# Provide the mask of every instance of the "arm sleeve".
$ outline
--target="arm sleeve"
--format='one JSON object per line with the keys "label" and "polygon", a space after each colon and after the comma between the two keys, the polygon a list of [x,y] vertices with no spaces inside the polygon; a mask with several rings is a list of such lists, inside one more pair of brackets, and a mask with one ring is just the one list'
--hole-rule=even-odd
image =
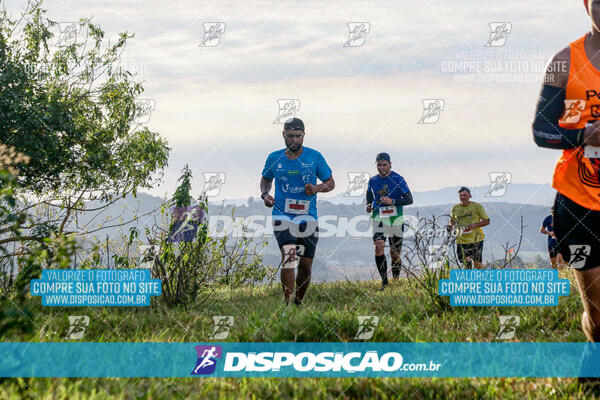
{"label": "arm sleeve", "polygon": [[564,99],[565,101],[565,88],[560,88],[548,85],[543,86],[536,109],[535,118],[532,127],[534,141],[538,146],[555,149],[568,149],[577,147],[583,145],[583,135],[584,129],[566,129],[559,126],[558,122],[565,110]]}
{"label": "arm sleeve", "polygon": [[399,186],[400,190],[399,197],[395,199],[395,205],[405,206],[413,203],[413,200],[412,195],[404,178],[400,177],[400,184]]}
{"label": "arm sleeve", "polygon": [[372,203],[374,199],[370,181],[369,181],[366,192],[366,204],[370,204]]}
{"label": "arm sleeve", "polygon": [[403,206],[410,205],[414,202],[413,201],[412,195],[410,191],[401,194],[400,198],[395,200],[395,204]]}
{"label": "arm sleeve", "polygon": [[316,172],[317,176],[321,181],[325,181],[329,179],[332,175],[332,171],[331,169],[328,165],[323,156],[319,153]]}
{"label": "arm sleeve", "polygon": [[274,179],[274,176],[272,168],[274,164],[274,162],[273,157],[269,156],[266,161],[262,172],[262,176],[267,179],[271,180]]}

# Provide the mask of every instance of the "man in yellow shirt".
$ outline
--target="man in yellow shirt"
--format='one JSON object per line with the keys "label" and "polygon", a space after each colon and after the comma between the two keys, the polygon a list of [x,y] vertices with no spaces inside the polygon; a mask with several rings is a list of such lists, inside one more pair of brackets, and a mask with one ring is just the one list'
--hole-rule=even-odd
{"label": "man in yellow shirt", "polygon": [[482,205],[476,202],[470,201],[471,197],[470,190],[466,187],[459,188],[459,195],[460,203],[453,206],[451,213],[450,224],[452,230],[457,224],[458,228],[458,233],[456,241],[458,257],[464,265],[470,266],[474,263],[475,267],[482,268],[482,255],[484,236],[481,227],[489,225],[490,221]]}

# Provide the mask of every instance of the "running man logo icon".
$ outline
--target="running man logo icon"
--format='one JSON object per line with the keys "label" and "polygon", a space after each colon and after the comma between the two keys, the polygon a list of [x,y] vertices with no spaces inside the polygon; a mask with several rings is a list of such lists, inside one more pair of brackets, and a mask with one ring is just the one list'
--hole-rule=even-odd
{"label": "running man logo icon", "polygon": [[196,365],[191,375],[208,375],[214,373],[216,368],[218,359],[222,358],[222,350],[221,346],[200,345],[202,346],[195,346],[198,357]]}
{"label": "running man logo icon", "polygon": [[[314,175],[310,172],[303,174],[302,175],[302,180],[304,184],[311,183],[313,180]],[[303,165],[303,167],[311,167],[308,165]]]}
{"label": "running man logo icon", "polygon": [[571,256],[569,262],[572,267],[576,269],[580,269],[584,267],[586,263],[587,259],[590,255],[591,251],[591,245],[569,245],[569,248]]}
{"label": "running man logo icon", "polygon": [[423,109],[423,113],[421,119],[417,122],[420,124],[433,124],[437,123],[440,117],[441,112],[444,110],[445,102],[443,99],[422,99]]}
{"label": "running man logo icon", "polygon": [[76,22],[63,22],[58,24],[60,30],[60,34],[56,44],[57,47],[66,47],[71,45],[76,44],[80,34],[81,29],[81,25]]}
{"label": "running man logo icon", "polygon": [[349,182],[347,191],[344,193],[344,197],[353,197],[364,196],[368,186],[369,174],[366,172],[349,172],[348,175],[348,180]]}
{"label": "running man logo icon", "polygon": [[174,221],[171,227],[171,234],[167,239],[168,242],[192,242],[196,236],[199,223],[204,219],[204,211],[197,206],[192,206],[190,207],[175,207],[173,210],[173,217]]}
{"label": "running man logo icon", "polygon": [[229,334],[230,330],[233,326],[234,322],[234,316],[213,316],[214,328],[213,332],[210,338],[212,340],[223,340],[227,338]]}
{"label": "running man logo icon", "polygon": [[495,339],[500,340],[509,340],[514,338],[516,332],[516,328],[520,325],[520,316],[499,316],[500,322],[500,328],[498,333]]}
{"label": "running man logo icon", "polygon": [[559,121],[560,123],[567,124],[571,124],[578,123],[580,119],[581,115],[585,108],[585,104],[586,104],[585,100],[580,100],[576,99],[576,100],[570,99],[572,100],[564,100],[565,107],[565,111],[563,117]]}
{"label": "running man logo icon", "polygon": [[223,22],[207,22],[203,23],[204,29],[204,38],[198,47],[215,47],[219,45],[222,36],[225,32],[226,28],[226,24]]}
{"label": "running man logo icon", "polygon": [[500,197],[504,195],[511,181],[512,175],[510,172],[490,172],[490,188],[484,197]]}
{"label": "running man logo icon", "polygon": [[151,114],[156,108],[156,100],[152,99],[139,99],[135,101],[135,109],[134,114],[130,123],[138,125],[148,123],[150,119]]}
{"label": "running man logo icon", "polygon": [[221,187],[225,182],[226,174],[223,172],[203,172],[205,183],[203,191],[207,197],[216,197],[220,193]]}
{"label": "running man logo icon", "polygon": [[66,339],[75,340],[82,339],[84,336],[86,330],[89,325],[89,320],[90,320],[89,316],[68,316],[69,321],[70,325],[69,330],[67,334]]}
{"label": "running man logo icon", "polygon": [[509,22],[489,22],[490,32],[490,36],[485,46],[486,47],[501,47],[505,45],[509,34],[511,33],[512,28],[512,24]]}
{"label": "running man logo icon", "polygon": [[349,22],[347,24],[349,32],[347,41],[344,43],[343,47],[360,47],[364,45],[366,38],[370,31],[370,23],[366,22]]}
{"label": "running man logo icon", "polygon": [[149,244],[139,244],[138,250],[140,254],[138,260],[138,264],[137,268],[141,268],[150,269],[152,268],[154,263],[155,253],[154,246]]}
{"label": "running man logo icon", "polygon": [[277,99],[278,107],[278,114],[273,124],[283,124],[286,120],[295,118],[297,112],[299,111],[300,103],[299,99]]}
{"label": "running man logo icon", "polygon": [[427,253],[427,267],[431,269],[439,269],[443,267],[445,263],[450,261],[452,259],[450,247],[446,244],[437,244],[433,245],[429,245]]}
{"label": "running man logo icon", "polygon": [[282,264],[282,268],[290,268],[294,269],[298,267],[299,258],[304,255],[305,247],[304,245],[296,245],[295,249],[292,248],[284,254],[284,256]]}
{"label": "running man logo icon", "polygon": [[358,316],[359,326],[356,334],[354,338],[356,340],[368,340],[372,338],[374,333],[374,330],[377,326],[379,321],[378,316]]}

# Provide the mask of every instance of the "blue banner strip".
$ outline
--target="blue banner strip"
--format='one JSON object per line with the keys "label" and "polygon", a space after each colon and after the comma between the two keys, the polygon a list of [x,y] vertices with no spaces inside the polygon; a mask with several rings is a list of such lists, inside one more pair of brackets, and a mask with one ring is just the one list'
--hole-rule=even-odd
{"label": "blue banner strip", "polygon": [[383,342],[339,343],[0,343],[0,377],[268,377],[575,377],[579,376],[600,377],[600,350],[596,344],[588,343],[401,343]]}
{"label": "blue banner strip", "polygon": [[43,269],[41,279],[32,279],[30,283],[30,295],[35,296],[41,296],[42,306],[150,306],[151,296],[158,296],[162,293],[161,280],[151,278],[150,270],[144,269],[59,269],[55,270]]}

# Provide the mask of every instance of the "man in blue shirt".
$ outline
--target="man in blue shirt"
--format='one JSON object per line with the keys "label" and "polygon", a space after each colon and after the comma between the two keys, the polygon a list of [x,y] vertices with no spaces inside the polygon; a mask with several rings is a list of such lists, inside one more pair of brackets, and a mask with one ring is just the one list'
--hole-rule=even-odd
{"label": "man in blue shirt", "polygon": [[376,158],[376,163],[379,174],[370,178],[367,189],[366,196],[367,212],[371,213],[376,266],[382,279],[381,291],[388,285],[387,268],[387,262],[384,250],[387,236],[390,246],[390,253],[392,261],[392,273],[394,280],[399,278],[401,266],[401,251],[403,239],[403,206],[413,204],[412,195],[403,177],[391,170],[391,160],[388,153],[379,153]]}
{"label": "man in blue shirt", "polygon": [[554,207],[551,207],[550,214],[544,220],[540,230],[541,233],[548,235],[548,250],[551,262],[553,268],[557,268],[557,259],[559,259],[558,262],[562,264],[562,257],[560,253],[559,254],[558,243],[554,232],[553,223]]}
{"label": "man in blue shirt", "polygon": [[[295,268],[298,267],[294,303],[300,306],[310,282],[312,264],[318,240],[318,224],[316,198],[318,192],[328,192],[334,189],[335,185],[330,168],[321,153],[308,147],[303,147],[305,129],[303,121],[297,118],[291,118],[284,123],[283,137],[287,148],[270,153],[267,158],[260,183],[261,197],[266,207],[272,207],[273,225],[274,233],[282,255],[281,270],[281,278],[286,304],[290,303],[294,288]],[[275,197],[270,196],[273,179],[275,180]],[[317,178],[323,182],[317,185]]]}

